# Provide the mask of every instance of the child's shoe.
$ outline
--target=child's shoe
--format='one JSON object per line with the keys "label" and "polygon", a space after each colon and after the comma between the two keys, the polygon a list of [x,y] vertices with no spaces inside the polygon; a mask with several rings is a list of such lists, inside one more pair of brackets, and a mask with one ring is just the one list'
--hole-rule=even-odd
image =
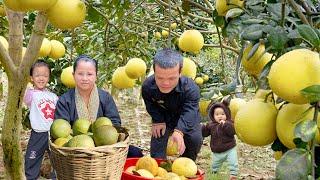
{"label": "child's shoe", "polygon": [[231,175],[229,179],[230,180],[237,180],[237,177],[232,175]]}

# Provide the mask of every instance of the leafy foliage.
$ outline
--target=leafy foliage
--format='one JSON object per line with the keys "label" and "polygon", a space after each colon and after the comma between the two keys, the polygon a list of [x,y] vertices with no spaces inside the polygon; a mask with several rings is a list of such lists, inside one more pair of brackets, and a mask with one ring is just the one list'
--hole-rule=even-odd
{"label": "leafy foliage", "polygon": [[310,153],[307,151],[303,149],[293,149],[286,152],[279,162],[277,167],[276,168],[276,179],[282,180],[283,179],[298,179],[296,180],[308,179],[307,177],[311,170]]}

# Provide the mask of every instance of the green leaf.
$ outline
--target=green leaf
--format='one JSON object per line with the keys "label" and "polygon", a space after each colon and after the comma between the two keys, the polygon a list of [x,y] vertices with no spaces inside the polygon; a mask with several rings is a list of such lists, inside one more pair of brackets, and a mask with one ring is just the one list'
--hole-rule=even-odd
{"label": "green leaf", "polygon": [[307,178],[311,170],[311,162],[309,156],[310,156],[308,152],[304,149],[294,149],[287,151],[280,160],[276,167],[276,179],[283,180],[288,180],[286,179],[295,180],[305,180],[309,179]]}
{"label": "green leaf", "polygon": [[252,6],[257,5],[265,2],[263,1],[265,0],[249,0],[251,1],[247,1],[246,4],[248,6]]}
{"label": "green leaf", "polygon": [[263,25],[259,24],[254,24],[252,25],[251,25],[245,28],[244,29],[241,33],[240,36],[241,39],[246,40],[253,40],[251,41],[257,40],[261,38],[263,34]]}
{"label": "green leaf", "polygon": [[272,29],[270,33],[269,34],[268,38],[267,38],[273,48],[277,50],[281,50],[284,49],[285,46],[289,39],[287,36],[287,32],[282,28],[278,26],[278,27]]}
{"label": "green leaf", "polygon": [[248,61],[255,53],[258,49],[260,45],[260,42],[259,42],[255,44],[249,52],[247,58]]}
{"label": "green leaf", "polygon": [[272,60],[270,61],[265,65],[260,74],[258,80],[258,86],[261,90],[261,88],[263,89],[267,89],[271,88],[269,86],[267,75],[268,76],[270,70],[272,65],[275,61],[276,60]]}
{"label": "green leaf", "polygon": [[223,96],[228,95],[236,90],[236,83],[237,85],[236,81],[234,81],[230,83],[229,84],[220,86],[220,91]]}
{"label": "green leaf", "polygon": [[217,27],[224,27],[225,25],[225,21],[223,16],[217,16],[214,18],[214,22]]}
{"label": "green leaf", "polygon": [[271,149],[274,151],[280,151],[285,152],[289,149],[284,145],[283,145],[279,139],[278,137],[273,143],[271,146]]}
{"label": "green leaf", "polygon": [[293,141],[296,147],[296,148],[307,149],[308,143],[301,140],[301,138],[294,138]]}
{"label": "green leaf", "polygon": [[239,18],[235,18],[237,19],[234,19],[227,24],[228,25],[224,27],[223,30],[224,32],[224,28],[226,33],[225,33],[228,37],[229,38],[238,39],[239,37],[239,35],[242,29],[243,28],[241,24],[241,20]]}
{"label": "green leaf", "polygon": [[[281,12],[282,4],[280,3],[268,3],[267,8],[266,8],[269,13],[276,19],[280,19],[281,17]],[[289,16],[288,15],[290,12],[289,8],[286,5],[285,10],[285,16]]]}
{"label": "green leaf", "polygon": [[219,91],[215,89],[213,89],[208,92],[203,92],[201,93],[201,97],[203,97],[205,99],[211,99],[214,95],[218,93]]}
{"label": "green leaf", "polygon": [[247,19],[243,21],[242,20],[242,24],[248,25],[255,24],[259,24],[265,22],[264,20],[258,19]]}
{"label": "green leaf", "polygon": [[[318,36],[319,38],[320,36],[320,29],[315,29]],[[320,26],[320,25],[319,24],[319,26]]]}
{"label": "green leaf", "polygon": [[317,130],[317,123],[315,121],[311,120],[306,120],[308,121],[303,121],[299,123],[296,125],[294,133],[295,133],[295,137],[300,138],[301,138],[302,141],[307,142],[311,141],[315,136],[315,134]]}
{"label": "green leaf", "polygon": [[97,10],[96,10],[90,6],[89,5],[87,19],[91,21],[92,22],[99,22],[102,18],[102,17]]}
{"label": "green leaf", "polygon": [[315,29],[308,25],[302,24],[304,25],[301,25],[297,26],[298,31],[299,33],[303,38],[304,39],[310,44],[315,47],[319,47],[320,45],[320,39]]}
{"label": "green leaf", "polygon": [[308,87],[307,87],[300,91],[303,96],[307,98],[310,102],[315,102],[320,101],[320,85],[313,85]]}
{"label": "green leaf", "polygon": [[230,18],[234,18],[240,16],[244,11],[242,9],[238,8],[233,8],[229,10],[228,11],[226,15],[225,18],[227,20]]}
{"label": "green leaf", "polygon": [[190,10],[191,9],[189,1],[183,0],[182,5],[181,4],[183,11],[184,9],[184,14],[187,14]]}

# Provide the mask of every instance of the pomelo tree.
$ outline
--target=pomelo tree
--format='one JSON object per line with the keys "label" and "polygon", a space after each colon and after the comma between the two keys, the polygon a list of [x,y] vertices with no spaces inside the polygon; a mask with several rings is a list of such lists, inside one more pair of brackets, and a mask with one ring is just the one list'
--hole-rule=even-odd
{"label": "pomelo tree", "polygon": [[0,57],[1,63],[8,77],[8,96],[2,130],[2,142],[4,162],[6,170],[6,177],[9,179],[24,179],[23,163],[21,155],[20,137],[22,113],[22,105],[24,93],[28,82],[29,74],[28,70],[30,70],[32,64],[36,59],[44,36],[47,23],[47,19],[44,13],[39,13],[35,21],[33,30],[25,56],[22,59],[23,25],[23,13],[10,11],[12,10],[6,9],[9,25],[9,47],[7,52],[6,48],[0,43]]}

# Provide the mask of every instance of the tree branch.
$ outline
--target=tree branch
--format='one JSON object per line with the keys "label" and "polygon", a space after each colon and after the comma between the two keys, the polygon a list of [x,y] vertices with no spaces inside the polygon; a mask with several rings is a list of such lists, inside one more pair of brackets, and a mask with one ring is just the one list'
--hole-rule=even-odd
{"label": "tree branch", "polygon": [[[232,51],[239,55],[240,53],[238,49],[228,46],[224,44],[222,44],[223,49],[224,48]],[[220,45],[208,44],[204,44],[204,47],[210,47],[217,48],[221,48],[221,46]]]}
{"label": "tree branch", "polygon": [[8,78],[14,77],[13,72],[15,72],[17,67],[16,67],[11,58],[9,55],[8,51],[5,48],[2,44],[1,42],[0,45],[0,61],[5,70],[6,74],[7,74]]}
{"label": "tree branch", "polygon": [[[164,30],[168,30],[168,28],[157,24],[151,23],[147,23],[134,20],[127,20],[127,22],[136,24],[140,25],[141,24],[153,26]],[[181,35],[173,31],[171,31],[172,34],[176,36],[180,36]]]}
{"label": "tree branch", "polygon": [[[188,12],[187,15],[194,18],[197,18],[204,21],[208,22],[213,23],[213,22],[212,18],[208,18],[193,14]],[[157,0],[155,1],[166,8],[170,7],[169,6],[169,4],[164,2],[160,0]],[[173,6],[172,9],[177,10],[175,11],[179,11],[179,10],[178,8]],[[210,12],[211,14],[211,9]]]}
{"label": "tree branch", "polygon": [[205,4],[212,10],[214,10],[214,8],[212,4],[207,0],[204,0]]}
{"label": "tree branch", "polygon": [[190,13],[188,13],[188,16],[195,18],[197,18],[204,21],[211,23],[213,23],[213,19],[212,18],[208,18],[197,15]]}
{"label": "tree branch", "polygon": [[280,23],[281,27],[283,27],[285,22],[285,14],[286,0],[282,0],[281,5],[281,19]]}
{"label": "tree branch", "polygon": [[188,2],[195,7],[196,7],[201,10],[211,15],[212,14],[212,10],[210,9],[205,8],[205,7],[198,3],[194,2],[194,0],[187,0],[187,2]]}
{"label": "tree branch", "polygon": [[304,14],[302,13],[298,6],[295,2],[294,0],[288,0],[289,3],[291,7],[292,7],[299,17],[304,24],[310,25]]}
{"label": "tree branch", "polygon": [[17,66],[20,64],[22,55],[23,32],[23,18],[24,14],[20,12],[15,12],[7,8],[6,9],[9,26],[9,36],[8,40],[9,44],[9,49],[8,47],[9,54],[13,63]]}
{"label": "tree branch", "polygon": [[[38,12],[38,14],[36,18],[30,40],[28,44],[26,52],[22,62],[20,65],[19,70],[24,69],[30,69],[32,65],[36,60],[45,35],[46,29],[48,22],[45,12]],[[23,71],[23,74],[22,74],[26,79],[29,75],[29,71]]]}
{"label": "tree branch", "polygon": [[93,9],[100,15],[105,19],[108,24],[114,27],[119,34],[125,46],[125,48],[127,48],[128,50],[127,44],[124,38],[124,37],[119,29],[116,25],[111,22],[110,21],[108,16],[101,12],[95,7],[90,4],[89,2],[85,1],[85,3],[86,5],[91,7]]}
{"label": "tree branch", "polygon": [[312,27],[313,25],[313,23],[311,15],[312,15],[312,12],[310,8],[306,2],[307,1],[301,1],[302,4],[301,4],[304,9],[305,10],[308,17],[308,22],[309,22]]}

